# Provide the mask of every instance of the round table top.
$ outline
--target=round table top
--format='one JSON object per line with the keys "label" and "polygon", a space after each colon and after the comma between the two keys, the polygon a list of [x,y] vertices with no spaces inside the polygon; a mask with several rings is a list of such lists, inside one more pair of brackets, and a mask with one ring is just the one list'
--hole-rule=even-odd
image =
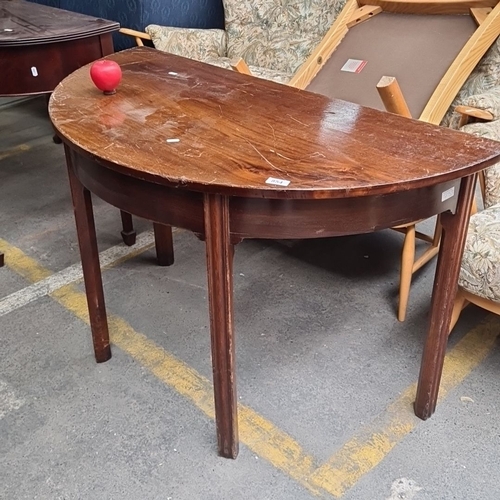
{"label": "round table top", "polygon": [[123,77],[115,95],[105,95],[94,87],[89,75],[89,66],[81,68],[62,81],[51,96],[49,112],[53,123],[64,142],[108,167],[135,177],[166,185],[184,187],[192,190],[242,196],[277,198],[326,198],[380,195],[428,186],[469,175],[493,163],[500,156],[500,143],[334,99],[150,49],[142,46],[107,57],[119,63],[123,71]]}
{"label": "round table top", "polygon": [[119,23],[65,10],[25,1],[0,0],[0,47],[32,45],[77,39],[119,30]]}

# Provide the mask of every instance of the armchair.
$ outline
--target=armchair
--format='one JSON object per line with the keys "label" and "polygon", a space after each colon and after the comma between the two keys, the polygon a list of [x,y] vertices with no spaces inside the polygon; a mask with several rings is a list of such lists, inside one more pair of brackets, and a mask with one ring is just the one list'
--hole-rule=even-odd
{"label": "armchair", "polygon": [[[468,303],[472,303],[489,311],[500,315],[500,163],[483,171],[480,180],[483,197],[484,210],[473,214],[470,219],[467,238],[463,255],[457,291],[450,328],[450,332],[456,323],[462,310]],[[476,135],[500,141],[500,86],[483,94],[470,96],[458,110],[477,121],[463,125],[461,130]]]}

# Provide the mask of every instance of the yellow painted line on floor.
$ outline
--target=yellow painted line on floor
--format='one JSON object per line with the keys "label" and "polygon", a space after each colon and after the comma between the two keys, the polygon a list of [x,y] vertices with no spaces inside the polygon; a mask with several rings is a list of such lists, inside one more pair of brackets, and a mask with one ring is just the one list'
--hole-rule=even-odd
{"label": "yellow painted line on floor", "polygon": [[[406,389],[399,398],[367,426],[362,429],[323,465],[313,473],[310,479],[311,483],[339,498],[347,492],[362,477],[378,465],[402,438],[411,432],[422,421],[413,414],[413,403],[416,392],[416,383]],[[491,315],[488,319],[466,334],[446,356],[438,399],[443,399],[449,391],[458,386],[484,359],[493,348],[500,331],[500,319]]]}
{"label": "yellow painted line on floor", "polygon": [[30,282],[35,283],[49,277],[53,273],[39,264],[36,260],[26,255],[23,251],[0,238],[0,252],[6,253],[5,262],[6,266]]}
{"label": "yellow painted line on floor", "polygon": [[[413,413],[412,406],[416,391],[416,385],[411,385],[378,417],[359,431],[323,465],[316,467],[314,457],[306,453],[295,440],[247,406],[238,405],[239,415],[240,438],[252,451],[265,459],[316,495],[327,492],[339,499],[366,474],[375,468],[397,444],[421,422]],[[213,393],[210,381],[132,328],[129,324],[119,317],[108,314],[112,342],[148,369],[159,379],[190,400],[210,418],[214,419]],[[457,386],[479,365],[492,349],[500,330],[500,320],[496,316],[486,320],[462,338],[446,356],[440,391],[440,399]],[[73,285],[66,285],[50,294],[53,298],[79,318],[89,324],[88,312],[85,294],[76,290]],[[24,277],[42,279],[50,272],[17,249],[9,246],[9,266]],[[0,250],[5,249],[5,242],[0,241]]]}
{"label": "yellow painted line on floor", "polygon": [[[149,370],[160,380],[191,401],[211,419],[215,418],[213,398],[213,387],[209,380],[150,340],[142,334],[137,332],[123,319],[108,313],[108,319],[112,344],[123,350]],[[240,438],[251,450],[274,465],[315,494],[319,494],[318,489],[307,481],[314,469],[314,458],[305,453],[299,444],[288,435],[247,406],[238,404],[239,417],[238,421]],[[86,298],[84,293],[76,291],[73,285],[68,285],[51,294],[58,302],[89,325],[89,319]]]}
{"label": "yellow painted line on floor", "polygon": [[22,152],[27,151],[31,149],[31,146],[27,144],[21,144],[5,151],[0,152],[0,160],[13,156]]}
{"label": "yellow painted line on floor", "polygon": [[[36,283],[55,275],[53,272],[45,268],[34,259],[25,254],[23,251],[0,238],[0,252],[5,253],[5,262],[6,266],[31,283]],[[110,268],[120,264],[146,251],[154,246],[154,241],[148,242],[152,238],[147,238],[147,233],[144,239],[149,240],[144,243],[141,240],[141,234],[138,238],[138,244],[136,248],[125,247],[126,254],[120,256],[118,250],[115,250],[116,258],[106,259],[106,264],[101,267],[106,268]],[[115,249],[119,249],[119,245],[104,251],[103,254]]]}
{"label": "yellow painted line on floor", "polygon": [[[137,332],[123,319],[108,313],[108,319],[112,343],[124,351],[147,368],[160,380],[191,401],[210,418],[214,420],[213,388],[210,381],[157,345],[142,334]],[[307,481],[316,467],[314,458],[306,453],[296,441],[250,408],[238,404],[240,440],[255,453],[266,460],[301,484],[314,494],[320,494],[319,489]],[[50,272],[19,250],[0,239],[0,248],[9,252],[9,267],[28,279],[32,277],[43,280]],[[50,296],[80,319],[89,324],[86,296],[70,284],[51,292]]]}

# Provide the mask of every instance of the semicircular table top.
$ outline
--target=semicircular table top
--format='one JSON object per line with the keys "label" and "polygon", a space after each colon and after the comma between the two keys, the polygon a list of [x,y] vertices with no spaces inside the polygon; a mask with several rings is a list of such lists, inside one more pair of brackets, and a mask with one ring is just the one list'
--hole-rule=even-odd
{"label": "semicircular table top", "polygon": [[180,184],[204,191],[232,192],[247,196],[281,197],[280,190],[265,181],[270,177],[285,180],[287,197],[332,197],[373,195],[431,185],[471,173],[479,160],[486,167],[497,154],[498,146],[490,141],[474,138],[457,132],[267,81],[246,76],[147,48],[136,48],[113,55],[113,59],[122,65],[123,80],[115,96],[105,96],[93,86],[86,68],[78,69],[55,90],[50,105],[51,117],[58,132],[86,152],[110,163],[113,168],[124,171],[128,169],[161,183]]}

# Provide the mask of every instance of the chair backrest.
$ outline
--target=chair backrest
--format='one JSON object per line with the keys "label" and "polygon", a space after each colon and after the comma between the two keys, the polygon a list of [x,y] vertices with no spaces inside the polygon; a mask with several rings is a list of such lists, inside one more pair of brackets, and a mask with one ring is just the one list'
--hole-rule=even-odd
{"label": "chair backrest", "polygon": [[469,97],[472,96],[485,93],[500,86],[500,37],[492,45],[472,72],[460,90],[442,121],[441,125],[446,127],[457,128],[459,127],[460,116],[453,112],[457,106],[466,103]]}
{"label": "chair backrest", "polygon": [[346,0],[223,0],[225,15],[225,26],[228,36],[228,57],[235,59],[241,57],[249,64],[293,74],[312,52],[322,39],[343,7]]}

